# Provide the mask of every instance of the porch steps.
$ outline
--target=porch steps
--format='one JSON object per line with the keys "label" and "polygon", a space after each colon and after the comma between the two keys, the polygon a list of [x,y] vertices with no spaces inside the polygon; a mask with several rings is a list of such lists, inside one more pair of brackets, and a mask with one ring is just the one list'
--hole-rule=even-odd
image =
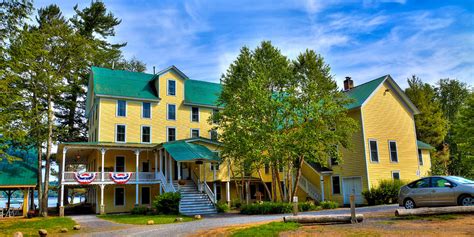
{"label": "porch steps", "polygon": [[194,215],[198,215],[216,214],[217,211],[214,205],[206,194],[199,192],[194,182],[190,180],[184,185],[180,185],[178,189],[178,182],[176,181],[173,182],[174,187],[181,192],[181,199],[179,207],[179,210],[181,214],[190,216]]}

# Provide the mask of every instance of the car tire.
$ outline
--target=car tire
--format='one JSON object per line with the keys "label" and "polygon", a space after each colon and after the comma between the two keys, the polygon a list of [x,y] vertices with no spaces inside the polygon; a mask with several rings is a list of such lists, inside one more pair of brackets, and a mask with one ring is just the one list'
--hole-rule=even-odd
{"label": "car tire", "polygon": [[474,203],[472,202],[474,202],[472,197],[467,195],[464,195],[459,198],[459,205],[462,206],[470,206],[474,205]]}
{"label": "car tire", "polygon": [[415,203],[412,199],[408,198],[406,199],[405,199],[403,204],[404,204],[405,209],[414,209],[416,207]]}

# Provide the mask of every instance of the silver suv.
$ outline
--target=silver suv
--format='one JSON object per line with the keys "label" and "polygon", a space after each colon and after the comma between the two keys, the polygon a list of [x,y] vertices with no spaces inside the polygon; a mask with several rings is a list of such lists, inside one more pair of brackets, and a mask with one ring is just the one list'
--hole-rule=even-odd
{"label": "silver suv", "polygon": [[399,205],[409,209],[425,206],[443,206],[456,205],[469,206],[474,205],[474,181],[464,178],[456,176],[432,176],[430,177],[422,178],[402,187],[399,192]]}

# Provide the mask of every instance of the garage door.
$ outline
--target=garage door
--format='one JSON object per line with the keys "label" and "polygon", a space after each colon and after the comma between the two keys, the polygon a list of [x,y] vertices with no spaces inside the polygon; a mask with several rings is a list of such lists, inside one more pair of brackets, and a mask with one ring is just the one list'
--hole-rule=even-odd
{"label": "garage door", "polygon": [[353,194],[355,195],[355,200],[356,204],[363,204],[362,187],[362,181],[360,177],[354,177],[350,178],[343,178],[343,186],[344,204],[350,204],[350,195]]}

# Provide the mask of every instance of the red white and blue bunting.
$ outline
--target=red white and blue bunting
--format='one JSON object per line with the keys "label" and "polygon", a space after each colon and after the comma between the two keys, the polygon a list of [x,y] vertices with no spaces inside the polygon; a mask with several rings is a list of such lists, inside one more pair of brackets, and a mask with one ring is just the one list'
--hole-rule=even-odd
{"label": "red white and blue bunting", "polygon": [[132,172],[128,172],[116,173],[110,172],[110,178],[117,184],[124,184],[128,182],[131,178],[132,176]]}
{"label": "red white and blue bunting", "polygon": [[92,182],[96,179],[97,175],[97,173],[90,173],[86,172],[82,173],[74,172],[74,176],[77,182],[81,184],[88,184]]}

